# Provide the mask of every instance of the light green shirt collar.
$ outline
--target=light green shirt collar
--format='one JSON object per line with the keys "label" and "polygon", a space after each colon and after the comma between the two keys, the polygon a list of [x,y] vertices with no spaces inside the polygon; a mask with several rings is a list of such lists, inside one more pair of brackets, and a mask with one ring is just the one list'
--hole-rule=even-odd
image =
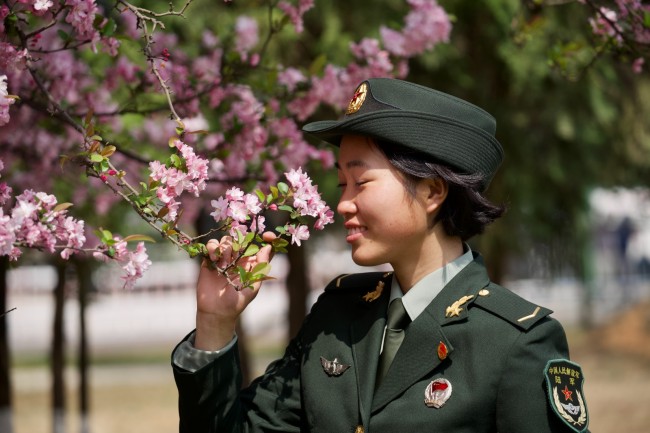
{"label": "light green shirt collar", "polygon": [[465,253],[443,267],[432,272],[424,277],[419,281],[404,295],[394,275],[392,279],[390,301],[401,296],[404,307],[413,322],[424,310],[449,281],[455,277],[463,268],[473,261],[473,255],[471,249],[465,244]]}

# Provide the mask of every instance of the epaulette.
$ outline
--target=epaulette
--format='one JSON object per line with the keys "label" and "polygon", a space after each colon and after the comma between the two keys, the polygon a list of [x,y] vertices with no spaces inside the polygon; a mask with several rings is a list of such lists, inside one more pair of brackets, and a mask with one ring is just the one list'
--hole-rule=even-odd
{"label": "epaulette", "polygon": [[476,298],[473,304],[507,321],[517,327],[523,330],[527,330],[540,320],[552,313],[553,311],[535,304],[525,299],[505,288],[495,284],[491,284],[484,289],[489,291],[489,296],[480,296]]}

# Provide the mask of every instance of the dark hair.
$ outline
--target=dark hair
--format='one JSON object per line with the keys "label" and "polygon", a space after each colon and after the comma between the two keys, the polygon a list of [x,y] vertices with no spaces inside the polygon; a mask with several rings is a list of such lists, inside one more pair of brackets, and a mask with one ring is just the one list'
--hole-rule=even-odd
{"label": "dark hair", "polygon": [[451,236],[458,236],[465,241],[478,234],[482,233],[487,225],[499,218],[505,211],[505,206],[497,205],[488,200],[481,192],[481,184],[483,177],[478,174],[463,174],[423,153],[402,146],[387,142],[376,141],[378,147],[384,154],[392,165],[403,175],[405,188],[413,197],[418,182],[423,179],[433,179],[440,178],[448,184],[448,195],[431,225],[441,222],[446,233]]}

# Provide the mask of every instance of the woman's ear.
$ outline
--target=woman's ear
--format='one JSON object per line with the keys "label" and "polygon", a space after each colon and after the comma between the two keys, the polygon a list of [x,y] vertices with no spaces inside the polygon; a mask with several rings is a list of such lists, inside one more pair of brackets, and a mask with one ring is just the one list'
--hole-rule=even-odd
{"label": "woman's ear", "polygon": [[427,179],[422,182],[423,193],[426,209],[429,214],[434,214],[439,211],[448,194],[448,184],[442,178],[437,178],[435,179]]}

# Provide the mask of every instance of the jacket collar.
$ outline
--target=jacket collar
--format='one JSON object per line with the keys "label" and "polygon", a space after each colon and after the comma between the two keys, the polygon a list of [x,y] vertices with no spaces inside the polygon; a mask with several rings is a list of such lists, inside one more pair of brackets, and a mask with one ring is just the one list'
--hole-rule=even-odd
{"label": "jacket collar", "polygon": [[[456,277],[452,279],[434,299],[425,310],[408,328],[403,342],[395,357],[393,364],[374,395],[371,411],[375,412],[400,395],[414,383],[445,362],[446,358],[441,360],[438,355],[438,348],[441,342],[447,347],[447,358],[453,357],[453,346],[444,333],[445,326],[464,320],[467,316],[467,308],[474,300],[482,288],[489,284],[489,278],[479,254],[475,254],[474,261],[465,267]],[[363,364],[358,376],[360,382],[369,380],[374,385],[374,376],[378,360],[366,360],[368,364]],[[468,299],[457,310],[458,314],[447,314],[447,308],[464,297]],[[380,341],[371,348],[376,358],[379,351]],[[380,335],[383,331],[385,318],[381,323]],[[381,313],[385,315],[386,302]],[[369,378],[370,373],[373,377]]]}

